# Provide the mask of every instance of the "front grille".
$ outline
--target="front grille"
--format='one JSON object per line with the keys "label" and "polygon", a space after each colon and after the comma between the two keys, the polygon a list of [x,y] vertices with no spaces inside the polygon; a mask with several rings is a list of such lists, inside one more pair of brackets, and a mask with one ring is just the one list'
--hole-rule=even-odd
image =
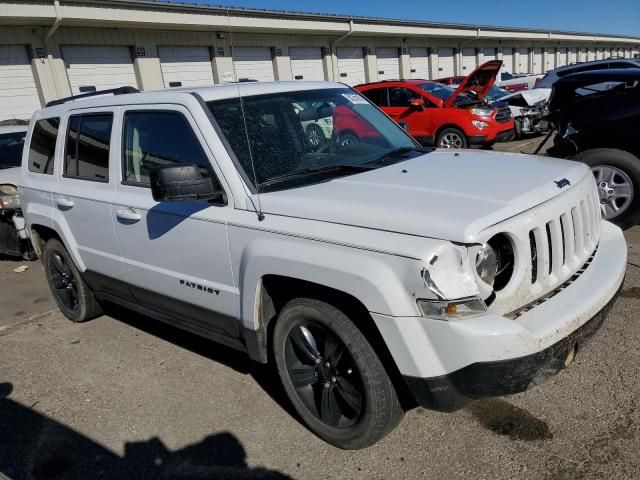
{"label": "front grille", "polygon": [[495,116],[495,120],[499,123],[503,123],[509,121],[512,117],[511,112],[509,107],[505,107],[500,107],[497,111],[496,115]]}
{"label": "front grille", "polygon": [[548,283],[549,277],[553,275],[559,276],[564,266],[571,266],[582,265],[593,251],[598,240],[598,232],[600,217],[600,211],[596,193],[592,192],[559,216],[531,229],[529,233],[532,272],[531,279],[532,284],[539,282]]}

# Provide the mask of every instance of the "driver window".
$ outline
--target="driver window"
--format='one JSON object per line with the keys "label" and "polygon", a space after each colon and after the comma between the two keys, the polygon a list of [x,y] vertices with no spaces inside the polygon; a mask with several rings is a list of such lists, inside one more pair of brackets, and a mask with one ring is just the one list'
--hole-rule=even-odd
{"label": "driver window", "polygon": [[410,107],[411,101],[415,98],[421,97],[415,92],[406,88],[400,87],[390,87],[389,90],[389,107]]}

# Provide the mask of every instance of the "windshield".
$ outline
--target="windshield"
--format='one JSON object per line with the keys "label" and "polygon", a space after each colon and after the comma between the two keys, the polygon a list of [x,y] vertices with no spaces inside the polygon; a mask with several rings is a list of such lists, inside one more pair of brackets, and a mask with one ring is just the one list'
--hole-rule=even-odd
{"label": "windshield", "polygon": [[0,169],[20,166],[26,132],[13,132],[15,133],[0,134]]}
{"label": "windshield", "polygon": [[492,86],[488,93],[487,94],[484,98],[487,102],[492,102],[510,94],[510,92],[508,91],[495,86]]}
{"label": "windshield", "polygon": [[327,177],[350,174],[382,166],[382,160],[402,159],[414,152],[421,154],[413,140],[396,124],[359,94],[346,88],[286,92],[242,97],[242,106],[239,97],[208,102],[208,106],[244,173],[244,179],[260,192],[301,186],[323,180]]}
{"label": "windshield", "polygon": [[419,88],[432,95],[445,101],[454,93],[455,89],[447,85],[442,84],[434,82],[427,83],[418,85]]}

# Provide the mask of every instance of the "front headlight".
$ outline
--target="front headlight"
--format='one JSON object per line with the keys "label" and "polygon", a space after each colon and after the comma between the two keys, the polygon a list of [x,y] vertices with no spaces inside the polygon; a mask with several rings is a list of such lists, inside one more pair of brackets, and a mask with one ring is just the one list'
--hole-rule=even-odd
{"label": "front headlight", "polygon": [[480,129],[480,130],[488,127],[490,123],[486,122],[477,120],[474,120],[470,123],[478,129]]}
{"label": "front headlight", "polygon": [[504,288],[508,283],[513,273],[514,265],[514,252],[512,244],[509,238],[504,234],[497,234],[484,244],[476,254],[475,265],[477,274],[482,281],[493,288],[493,290],[498,291]]}
{"label": "front headlight", "polygon": [[423,316],[427,318],[451,321],[474,316],[480,315],[486,312],[487,308],[485,303],[482,299],[475,297],[449,301],[425,300],[420,298],[417,302],[420,310]]}
{"label": "front headlight", "polygon": [[17,189],[14,185],[4,184],[0,186],[0,209],[15,210],[20,208],[20,201]]}
{"label": "front headlight", "polygon": [[482,116],[484,117],[489,116],[493,113],[494,109],[488,108],[472,108],[470,110],[473,115]]}

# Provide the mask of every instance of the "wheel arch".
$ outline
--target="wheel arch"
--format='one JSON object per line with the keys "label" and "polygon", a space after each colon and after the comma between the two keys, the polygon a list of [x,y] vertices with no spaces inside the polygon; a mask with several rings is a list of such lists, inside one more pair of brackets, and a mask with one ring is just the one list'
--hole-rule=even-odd
{"label": "wheel arch", "polygon": [[465,137],[469,137],[464,129],[464,128],[457,124],[450,123],[446,123],[438,128],[436,131],[434,138],[434,142],[437,142],[437,139],[442,132],[443,131],[448,128],[452,128],[457,130],[461,132]]}

